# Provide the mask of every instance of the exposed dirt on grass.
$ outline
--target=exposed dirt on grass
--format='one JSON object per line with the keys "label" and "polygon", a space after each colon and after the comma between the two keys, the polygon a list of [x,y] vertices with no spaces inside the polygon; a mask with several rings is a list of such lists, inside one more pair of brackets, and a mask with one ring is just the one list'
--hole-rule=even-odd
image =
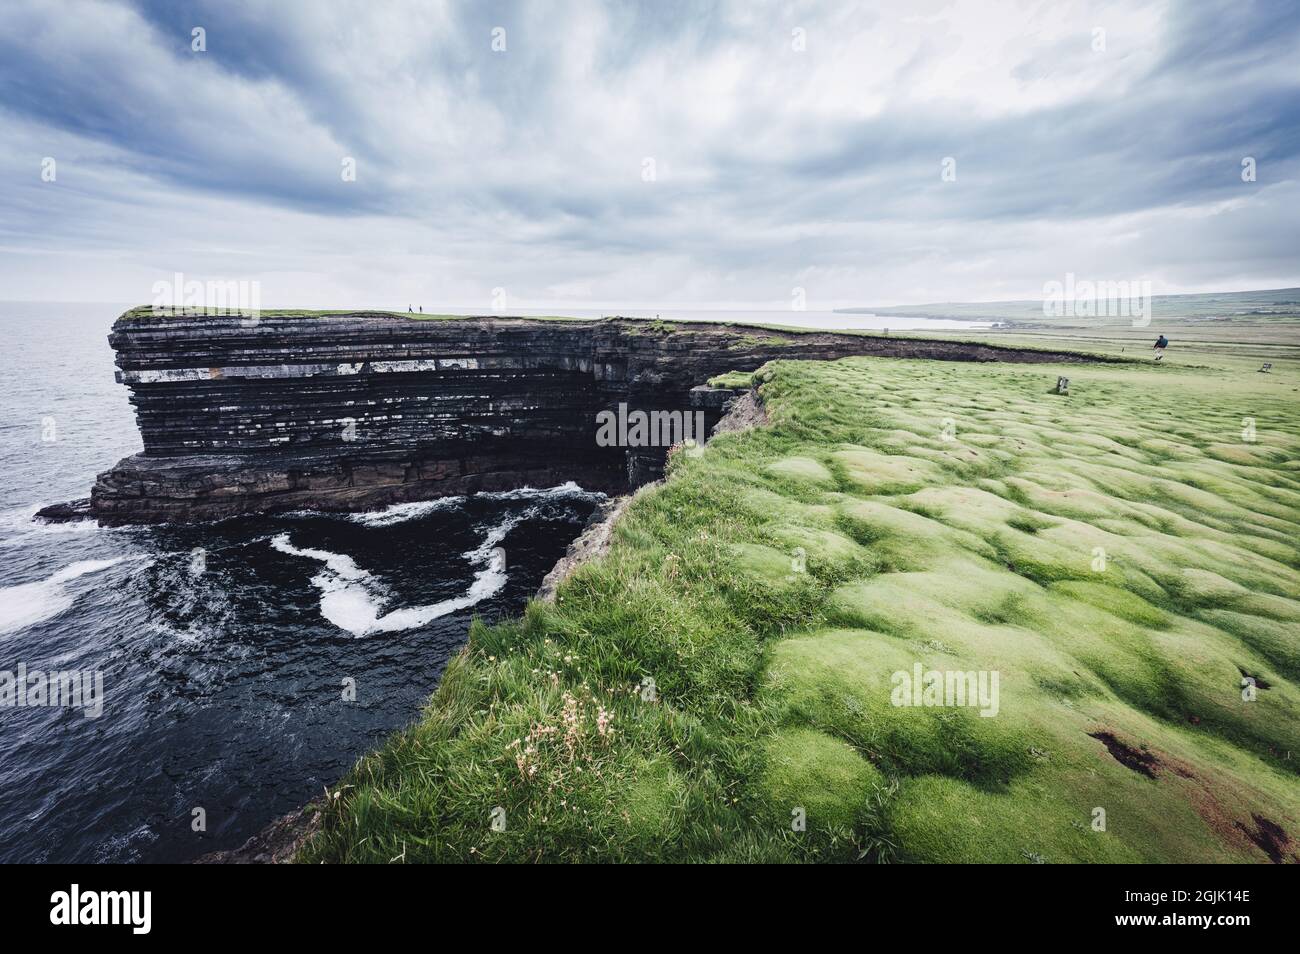
{"label": "exposed dirt on grass", "polygon": [[713,434],[734,433],[767,424],[767,414],[756,391],[750,390],[735,400],[727,412],[714,428]]}
{"label": "exposed dirt on grass", "polygon": [[1256,688],[1263,690],[1267,690],[1272,688],[1271,684],[1263,677],[1257,674],[1252,674],[1243,667],[1237,666],[1244,680],[1245,679],[1251,680]]}
{"label": "exposed dirt on grass", "polygon": [[1253,829],[1238,821],[1237,825],[1255,845],[1261,849],[1274,864],[1282,864],[1288,856],[1293,861],[1300,862],[1300,858],[1289,851],[1291,843],[1288,835],[1278,824],[1255,813],[1252,817],[1254,824]]}
{"label": "exposed dirt on grass", "polygon": [[1151,753],[1137,749],[1123,742],[1110,732],[1099,731],[1090,733],[1091,737],[1097,739],[1103,743],[1112,757],[1126,767],[1151,779],[1157,779],[1156,769],[1161,765],[1159,759]]}

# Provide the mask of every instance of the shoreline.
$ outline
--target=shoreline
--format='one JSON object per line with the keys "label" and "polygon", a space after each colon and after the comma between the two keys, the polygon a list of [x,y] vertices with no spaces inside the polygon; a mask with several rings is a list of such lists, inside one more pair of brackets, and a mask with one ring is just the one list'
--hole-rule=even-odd
{"label": "shoreline", "polygon": [[[330,798],[328,790],[325,795],[275,819],[236,848],[205,853],[191,862],[200,864],[293,863],[297,855],[320,829],[322,814]],[[653,482],[633,492],[609,499],[602,505],[544,578],[533,599],[553,603],[559,586],[583,565],[602,556],[608,551],[615,527],[637,495],[652,490],[659,482]],[[766,416],[756,390],[752,389],[733,392],[727,411],[714,428],[713,433],[733,433],[766,423]]]}

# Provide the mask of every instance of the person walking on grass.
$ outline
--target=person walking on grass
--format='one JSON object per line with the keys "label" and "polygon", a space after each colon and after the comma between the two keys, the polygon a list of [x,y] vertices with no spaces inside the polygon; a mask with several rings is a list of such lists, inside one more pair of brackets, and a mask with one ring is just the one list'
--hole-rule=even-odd
{"label": "person walking on grass", "polygon": [[1158,338],[1154,346],[1154,361],[1159,362],[1163,359],[1164,351],[1168,345],[1168,340],[1162,333]]}

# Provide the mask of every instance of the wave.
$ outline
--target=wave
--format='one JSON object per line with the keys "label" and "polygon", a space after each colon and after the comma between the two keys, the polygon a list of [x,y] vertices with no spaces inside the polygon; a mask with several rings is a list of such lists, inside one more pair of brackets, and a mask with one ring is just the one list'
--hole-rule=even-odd
{"label": "wave", "polygon": [[527,486],[509,491],[481,492],[475,495],[477,498],[493,500],[522,500],[566,498],[588,499],[595,500],[604,498],[606,494],[585,489],[572,481],[548,488],[533,488]]}
{"label": "wave", "polygon": [[[271,538],[271,546],[282,553],[312,559],[324,566],[310,581],[321,591],[320,612],[327,621],[359,638],[381,632],[395,632],[421,626],[441,617],[471,607],[501,591],[507,581],[505,553],[499,546],[517,525],[541,515],[549,502],[564,499],[601,500],[605,494],[585,490],[572,481],[550,488],[525,487],[507,491],[481,493],[474,496],[495,501],[530,501],[530,505],[509,514],[494,524],[477,528],[484,534],[478,546],[461,554],[477,569],[465,594],[431,604],[400,608],[383,612],[390,598],[381,580],[344,554],[293,545],[287,532]],[[465,496],[451,496],[433,500],[395,504],[376,511],[337,515],[371,528],[388,527],[465,503]]]}
{"label": "wave", "polygon": [[377,511],[354,513],[346,515],[346,519],[372,528],[385,527],[412,520],[421,518],[431,513],[457,506],[464,502],[464,496],[451,496],[432,500],[394,504]]}
{"label": "wave", "polygon": [[76,597],[65,584],[86,575],[98,572],[128,560],[143,559],[139,556],[125,556],[108,559],[78,561],[40,581],[0,589],[0,632],[6,632],[32,625],[60,614],[72,606]]}
{"label": "wave", "polygon": [[85,533],[103,530],[94,518],[89,518],[59,522],[43,522],[35,519],[37,513],[47,505],[39,503],[20,507],[10,508],[0,512],[0,546],[6,547],[24,544],[34,537]]}
{"label": "wave", "polygon": [[402,608],[382,614],[387,597],[381,582],[372,574],[359,566],[348,556],[318,549],[296,547],[290,542],[288,534],[279,534],[271,540],[272,547],[283,553],[312,559],[324,564],[324,569],[310,580],[321,591],[320,612],[327,621],[359,638],[380,632],[397,632],[428,624],[436,619],[473,606],[499,592],[507,581],[504,552],[496,546],[522,518],[510,517],[491,530],[480,546],[463,554],[479,567],[467,591],[463,595],[434,603]]}
{"label": "wave", "polygon": [[[464,496],[451,496],[431,500],[395,504],[379,510],[347,514],[345,519],[373,528],[381,528],[424,517],[429,514],[463,504],[468,499]],[[603,493],[585,490],[573,481],[547,488],[525,487],[506,491],[480,492],[474,495],[475,499],[498,501],[539,501],[557,499],[601,500],[605,497]]]}

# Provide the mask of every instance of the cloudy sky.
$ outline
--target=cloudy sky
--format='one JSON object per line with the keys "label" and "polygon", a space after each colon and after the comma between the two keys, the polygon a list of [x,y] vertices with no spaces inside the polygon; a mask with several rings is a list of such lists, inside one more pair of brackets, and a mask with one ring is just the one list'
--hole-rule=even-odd
{"label": "cloudy sky", "polygon": [[[514,307],[789,307],[793,287],[805,288],[809,308],[1040,297],[1045,281],[1151,279],[1156,293],[1300,286],[1300,6],[1290,2],[903,2],[899,3],[519,2],[5,0],[0,6],[0,299],[149,302],[153,283],[180,271],[189,279],[260,281],[263,306],[487,307],[497,287]],[[1243,181],[1243,158],[1255,159],[1255,182]]]}

